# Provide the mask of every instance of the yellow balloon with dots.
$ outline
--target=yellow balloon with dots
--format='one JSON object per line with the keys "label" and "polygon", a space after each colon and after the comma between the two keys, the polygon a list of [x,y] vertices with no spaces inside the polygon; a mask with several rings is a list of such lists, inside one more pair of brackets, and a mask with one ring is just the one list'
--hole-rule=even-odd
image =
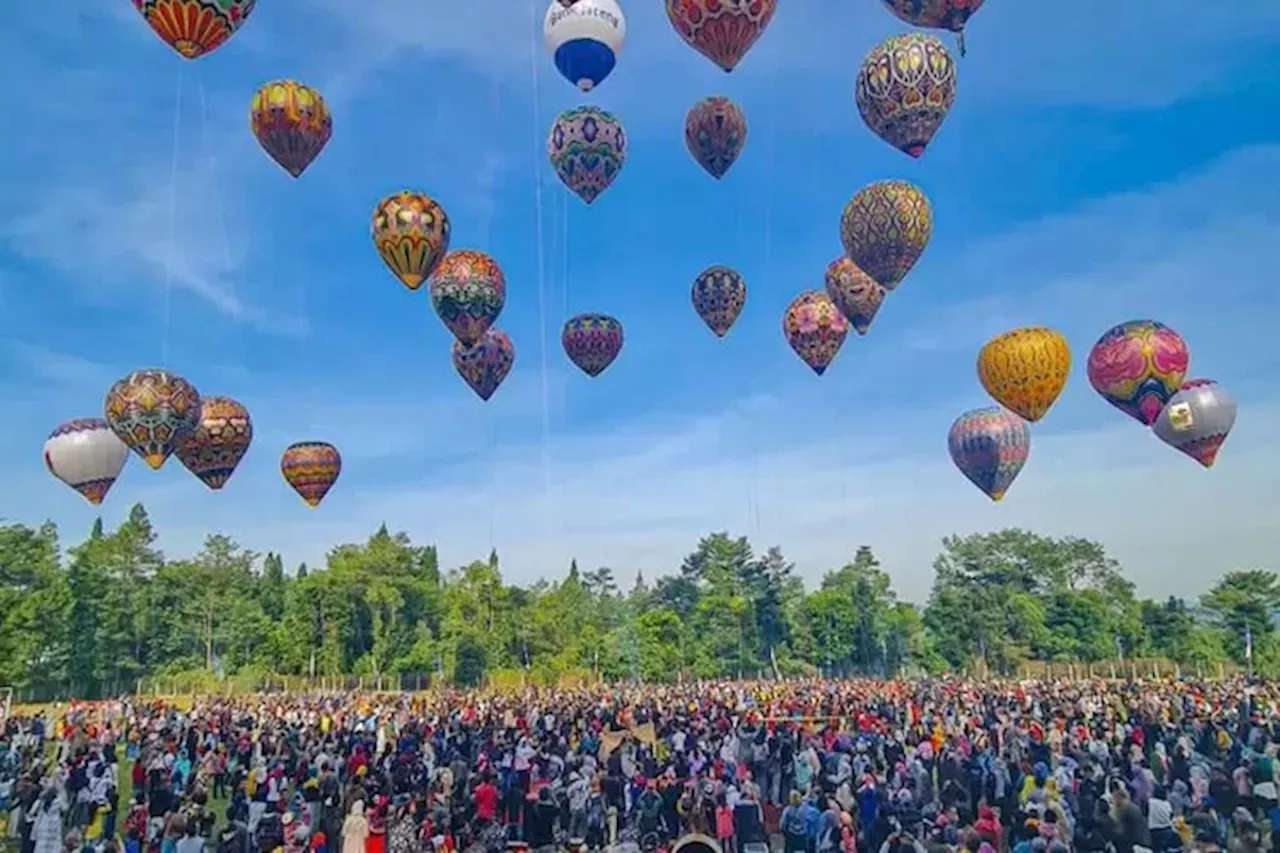
{"label": "yellow balloon with dots", "polygon": [[1042,326],[1029,326],[1014,329],[994,337],[983,346],[978,355],[977,370],[981,384],[994,400],[1028,421],[1035,422],[1042,418],[1052,406],[1065,386],[1071,365],[1071,353],[1065,337],[1054,329]]}

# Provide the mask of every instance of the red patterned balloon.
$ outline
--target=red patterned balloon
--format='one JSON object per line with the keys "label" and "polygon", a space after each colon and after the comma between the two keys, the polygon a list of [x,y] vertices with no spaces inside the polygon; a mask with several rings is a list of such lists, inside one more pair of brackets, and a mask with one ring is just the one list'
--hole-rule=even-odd
{"label": "red patterned balloon", "polygon": [[821,377],[838,353],[847,336],[849,328],[849,322],[824,291],[814,290],[801,293],[791,302],[783,316],[783,332],[792,349]]}
{"label": "red patterned balloon", "polygon": [[685,133],[686,146],[693,157],[712,177],[718,179],[724,175],[737,159],[746,141],[747,131],[745,116],[740,107],[732,99],[722,96],[711,96],[701,100],[691,107],[686,116]]}
{"label": "red patterned balloon", "polygon": [[293,444],[284,451],[281,458],[281,470],[284,478],[309,506],[316,507],[323,499],[340,475],[342,466],[341,455],[335,446],[326,442],[307,441]]}
{"label": "red patterned balloon", "polygon": [[256,0],[132,0],[135,6],[159,37],[185,58],[193,59],[213,51],[229,39],[245,22],[255,7]]}
{"label": "red patterned balloon", "polygon": [[137,370],[118,381],[109,389],[104,402],[105,419],[119,438],[154,470],[158,470],[173,452],[179,441],[194,431],[199,423],[201,404],[197,390],[184,378],[168,371],[159,369]]}
{"label": "red patterned balloon", "polygon": [[571,361],[590,376],[595,377],[605,370],[616,358],[623,346],[623,329],[621,323],[611,316],[600,314],[582,314],[571,318],[565,324],[562,334],[562,346]]}
{"label": "red patterned balloon", "polygon": [[222,489],[251,445],[253,434],[252,420],[248,411],[241,403],[229,397],[212,396],[201,398],[199,423],[193,433],[179,441],[174,453],[185,467],[212,490]]}
{"label": "red patterned balloon", "polygon": [[666,0],[666,10],[673,27],[686,42],[727,72],[732,71],[767,27],[776,9],[776,0]]}
{"label": "red patterned balloon", "polygon": [[1100,338],[1089,355],[1087,370],[1091,386],[1112,405],[1146,425],[1153,424],[1168,401],[1179,389],[1186,375],[1189,364],[1189,351],[1185,342],[1175,331],[1158,322],[1147,320],[1135,320],[1113,327]]}
{"label": "red patterned balloon", "polygon": [[885,6],[899,19],[913,26],[931,29],[944,29],[958,34],[961,55],[965,55],[964,42],[964,29],[968,21],[979,9],[985,0],[882,0]]}
{"label": "red patterned balloon", "polygon": [[452,350],[452,359],[456,370],[468,385],[485,401],[489,400],[504,380],[513,366],[515,355],[514,347],[508,335],[497,327],[489,327],[475,345],[467,347],[455,339]]}
{"label": "red patterned balloon", "polygon": [[850,322],[859,335],[865,335],[884,300],[886,293],[885,288],[864,272],[847,257],[841,256],[829,264],[825,276],[825,290],[832,302]]}
{"label": "red patterned balloon", "polygon": [[429,277],[429,295],[434,309],[444,324],[464,346],[475,345],[500,314],[505,304],[506,286],[504,274],[495,260],[487,254],[476,250],[465,249],[448,252]]}

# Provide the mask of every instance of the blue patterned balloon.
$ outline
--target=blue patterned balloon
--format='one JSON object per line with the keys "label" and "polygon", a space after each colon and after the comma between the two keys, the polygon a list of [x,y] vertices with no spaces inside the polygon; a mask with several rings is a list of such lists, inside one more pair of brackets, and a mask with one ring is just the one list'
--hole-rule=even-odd
{"label": "blue patterned balloon", "polygon": [[1028,457],[1030,446],[1030,431],[1027,423],[1016,415],[1000,407],[989,407],[964,413],[953,423],[948,436],[949,451],[954,463],[967,478],[994,501],[1000,501],[1022,469]]}
{"label": "blue patterned balloon", "polygon": [[727,266],[714,265],[701,272],[693,283],[691,297],[696,312],[717,336],[723,337],[735,322],[744,307],[746,295],[745,282],[740,274]]}
{"label": "blue patterned balloon", "polygon": [[496,327],[490,327],[483,333],[478,342],[471,346],[466,346],[456,339],[453,344],[452,357],[455,368],[464,381],[485,401],[489,400],[506,377],[513,366],[515,355],[514,347],[508,335]]}
{"label": "blue patterned balloon", "polygon": [[552,126],[547,145],[548,154],[551,164],[564,184],[586,202],[590,204],[611,185],[621,171],[626,159],[626,139],[622,125],[613,115],[596,107],[584,106],[561,113]]}

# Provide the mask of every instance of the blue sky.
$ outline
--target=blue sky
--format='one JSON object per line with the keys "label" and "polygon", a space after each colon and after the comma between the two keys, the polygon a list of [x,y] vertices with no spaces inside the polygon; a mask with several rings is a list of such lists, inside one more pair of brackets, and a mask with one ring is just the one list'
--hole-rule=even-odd
{"label": "blue sky", "polygon": [[[188,376],[204,393],[234,395],[253,411],[258,439],[225,491],[211,494],[173,460],[157,475],[132,459],[104,509],[113,523],[138,499],[150,508],[170,555],[190,554],[210,530],[314,564],[336,542],[363,538],[381,521],[437,544],[450,565],[499,549],[509,578],[523,582],[561,570],[570,557],[629,576],[670,569],[704,531],[726,528],[784,548],[811,582],[862,543],[873,545],[905,595],[923,598],[941,536],[1014,525],[1102,540],[1148,594],[1195,593],[1228,567],[1275,564],[1280,534],[1274,520],[1280,414],[1274,248],[1280,241],[1279,7],[1268,0],[1241,0],[1219,7],[1169,0],[1155,17],[1102,0],[1042,5],[992,0],[971,23],[956,107],[922,160],[913,162],[869,134],[853,106],[853,76],[865,51],[902,27],[876,0],[785,0],[764,37],[730,76],[680,42],[657,2],[624,2],[629,34],[619,68],[589,100],[616,113],[629,131],[630,156],[619,180],[589,209],[561,187],[545,160],[545,136],[555,113],[584,99],[556,72],[541,42],[542,1],[264,0],[239,35],[213,55],[189,64],[160,42],[126,1],[49,0],[17,10],[0,36],[1,104],[14,129],[0,141],[0,378],[8,415],[0,427],[1,517],[33,523],[51,517],[75,540],[94,518],[90,506],[44,471],[39,447],[59,420],[98,414],[107,385],[129,369],[163,364]],[[937,217],[933,244],[863,338],[851,338],[827,376],[815,378],[781,339],[780,312],[837,255],[840,207],[861,185],[887,176],[913,179],[931,195]],[[489,250],[505,268],[510,293],[501,322],[518,347],[516,368],[492,401],[483,405],[452,371],[448,337],[422,293],[408,294],[381,265],[367,234],[375,201],[403,185],[427,190],[450,212],[454,246]],[[1241,400],[1240,420],[1214,471],[1205,472],[1095,397],[1083,373],[1087,349],[1109,325],[1140,316],[1166,321],[1190,341],[1193,374],[1218,379]],[[1002,505],[992,505],[949,464],[944,436],[955,415],[987,402],[972,368],[987,336],[1026,323],[1052,324],[1068,336],[1078,361],[1060,403],[1035,430],[1030,462]],[[248,100],[259,84],[284,75],[320,88],[336,116],[332,143],[299,182],[260,152],[247,127]],[[722,182],[711,181],[683,150],[684,111],[706,94],[730,94],[745,108],[750,131],[744,154]],[[557,337],[565,316],[599,309],[623,319],[628,343],[617,363],[591,381],[564,360]],[[347,464],[322,508],[310,512],[278,477],[279,451],[300,438],[335,441]],[[712,262],[735,265],[748,281],[747,307],[729,337],[717,341],[688,307],[690,280]]]}

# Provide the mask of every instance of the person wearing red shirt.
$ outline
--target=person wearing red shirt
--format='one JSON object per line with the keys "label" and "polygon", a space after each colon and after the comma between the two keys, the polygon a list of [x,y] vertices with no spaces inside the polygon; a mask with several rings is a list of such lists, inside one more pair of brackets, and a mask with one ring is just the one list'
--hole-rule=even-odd
{"label": "person wearing red shirt", "polygon": [[476,821],[487,824],[496,819],[499,797],[498,790],[491,780],[491,776],[487,773],[473,791]]}

